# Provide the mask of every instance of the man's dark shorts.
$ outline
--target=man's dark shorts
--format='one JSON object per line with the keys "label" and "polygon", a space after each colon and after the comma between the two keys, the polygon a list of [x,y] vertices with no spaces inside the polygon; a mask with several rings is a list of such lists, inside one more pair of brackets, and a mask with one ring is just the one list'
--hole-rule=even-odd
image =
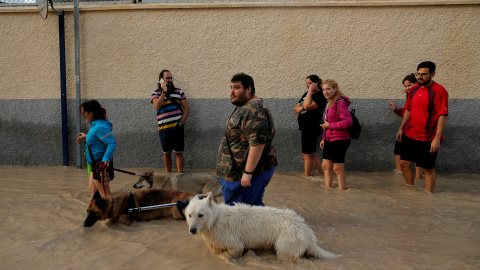
{"label": "man's dark shorts", "polygon": [[302,153],[305,154],[312,154],[316,153],[317,143],[317,139],[319,136],[319,134],[314,132],[306,132],[302,131],[301,136]]}
{"label": "man's dark shorts", "polygon": [[431,141],[420,141],[412,139],[406,136],[403,136],[402,141],[402,147],[401,160],[415,162],[417,167],[421,167],[425,169],[431,169],[435,168],[435,163],[438,152],[430,153]]}
{"label": "man's dark shorts", "polygon": [[325,140],[324,144],[323,153],[323,159],[332,160],[333,163],[345,163],[345,160],[346,152],[351,142],[350,138],[349,140],[327,141]]}
{"label": "man's dark shorts", "polygon": [[[402,143],[397,140],[395,140],[394,156],[395,155],[400,155],[402,154],[403,148],[404,147]],[[406,135],[402,135],[402,141],[405,136]]]}
{"label": "man's dark shorts", "polygon": [[162,149],[163,153],[170,153],[172,150],[176,153],[180,153],[184,151],[184,127],[182,126],[176,126],[175,128],[165,131],[159,131],[159,135],[162,147]]}

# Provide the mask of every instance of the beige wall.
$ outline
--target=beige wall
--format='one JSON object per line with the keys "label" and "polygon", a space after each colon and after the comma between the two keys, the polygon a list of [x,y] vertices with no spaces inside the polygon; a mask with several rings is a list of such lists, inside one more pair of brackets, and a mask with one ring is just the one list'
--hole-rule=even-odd
{"label": "beige wall", "polygon": [[[443,1],[444,5],[427,5],[417,2],[377,6],[378,2],[350,3],[269,3],[245,5],[241,3],[195,4],[82,5],[80,17],[81,65],[82,98],[145,99],[155,87],[158,74],[162,68],[171,69],[178,86],[188,91],[188,98],[228,98],[229,80],[234,73],[242,71],[253,75],[260,96],[267,98],[296,98],[303,87],[304,76],[315,73],[324,78],[334,78],[351,98],[374,99],[403,98],[401,80],[408,72],[414,72],[418,63],[427,59],[437,63],[437,81],[444,85],[454,99],[479,99],[480,93],[480,5],[451,5]],[[51,11],[47,20],[42,20],[34,7],[0,9],[0,99],[60,99],[57,16]],[[65,9],[67,79],[68,99],[75,99],[75,69],[73,7],[57,5],[58,9]]]}
{"label": "beige wall", "polygon": [[[191,111],[187,121],[185,135],[185,168],[215,169],[219,141],[224,131],[224,124],[234,107],[229,101],[229,80],[234,73],[243,71],[253,75],[260,97],[265,98],[274,118],[276,131],[274,144],[279,154],[278,171],[303,171],[304,163],[300,151],[300,133],[293,108],[305,90],[304,77],[312,73],[336,79],[347,96],[353,100],[352,106],[362,125],[361,139],[351,143],[346,158],[347,171],[392,171],[395,138],[401,119],[388,108],[388,101],[394,101],[400,107],[405,101],[401,80],[407,73],[414,72],[419,62],[429,60],[436,62],[438,67],[436,80],[445,86],[450,95],[448,123],[444,133],[445,138],[436,166],[437,172],[478,173],[480,120],[475,116],[480,114],[480,2],[454,1],[440,1],[399,2],[371,1],[248,3],[181,3],[80,5],[80,26],[82,99],[99,98],[113,124],[118,147],[114,154],[118,168],[139,167],[156,168],[163,165],[155,118],[155,111],[149,102],[150,93],[155,89],[158,73],[163,68],[171,68],[177,85],[185,90]],[[58,166],[62,164],[62,127],[66,128],[69,165],[85,163],[75,139],[78,132],[89,130],[84,121],[78,131],[76,119],[80,115],[75,100],[74,26],[72,5],[56,6],[66,10],[67,114],[67,124],[63,125],[61,120],[57,17],[52,11],[47,20],[41,20],[36,7],[0,8],[0,165]]]}

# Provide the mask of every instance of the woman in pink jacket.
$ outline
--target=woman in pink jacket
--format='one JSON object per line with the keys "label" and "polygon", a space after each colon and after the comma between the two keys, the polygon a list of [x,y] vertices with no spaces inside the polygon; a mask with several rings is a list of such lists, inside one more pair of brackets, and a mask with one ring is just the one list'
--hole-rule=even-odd
{"label": "woman in pink jacket", "polygon": [[351,138],[347,130],[353,123],[348,107],[351,103],[350,99],[347,97],[339,90],[337,82],[331,79],[327,79],[322,82],[322,88],[324,96],[327,100],[327,104],[323,116],[324,123],[320,125],[323,129],[323,138],[319,146],[323,149],[323,160],[322,165],[325,177],[325,184],[328,188],[333,186],[333,171],[336,173],[338,181],[339,189],[343,190],[347,189],[346,184],[345,166],[344,165],[346,152],[351,142]]}

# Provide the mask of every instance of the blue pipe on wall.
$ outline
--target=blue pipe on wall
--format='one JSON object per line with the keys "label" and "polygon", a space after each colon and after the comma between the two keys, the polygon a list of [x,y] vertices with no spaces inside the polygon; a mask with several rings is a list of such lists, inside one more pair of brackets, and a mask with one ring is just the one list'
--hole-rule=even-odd
{"label": "blue pipe on wall", "polygon": [[62,126],[63,164],[63,166],[68,166],[68,143],[67,112],[66,86],[66,75],[65,52],[65,40],[64,17],[64,10],[57,10],[59,26],[59,39],[60,61],[60,66],[61,88],[61,104]]}

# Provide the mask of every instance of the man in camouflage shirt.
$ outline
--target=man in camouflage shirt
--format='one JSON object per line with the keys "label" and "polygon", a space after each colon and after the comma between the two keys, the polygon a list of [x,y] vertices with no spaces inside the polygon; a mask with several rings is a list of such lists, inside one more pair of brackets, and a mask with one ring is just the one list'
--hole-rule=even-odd
{"label": "man in camouflage shirt", "polygon": [[256,96],[253,78],[246,74],[242,73],[233,76],[231,80],[231,102],[237,107],[227,122],[227,127],[219,148],[217,164],[217,175],[221,180],[224,200],[233,206],[233,202],[241,202],[253,205],[264,205],[262,201],[265,189],[274,173],[277,164],[276,153],[272,143],[275,131],[272,117],[270,112],[263,100]]}

